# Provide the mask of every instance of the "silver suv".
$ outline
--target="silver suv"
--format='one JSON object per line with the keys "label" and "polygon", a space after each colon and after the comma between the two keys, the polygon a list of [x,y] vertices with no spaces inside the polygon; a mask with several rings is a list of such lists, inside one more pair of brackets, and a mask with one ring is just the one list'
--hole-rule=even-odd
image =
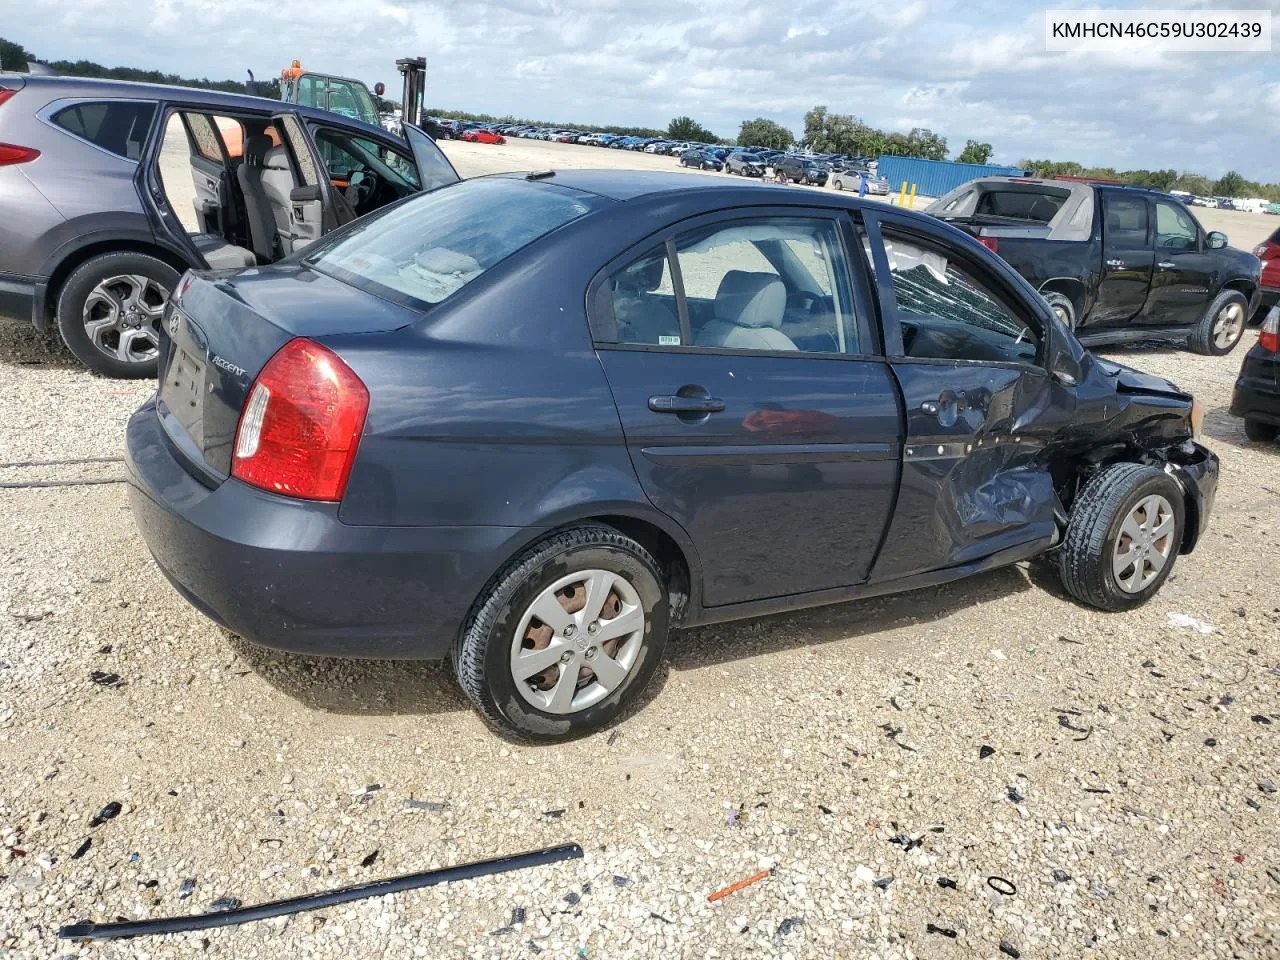
{"label": "silver suv", "polygon": [[169,293],[184,270],[253,268],[297,252],[330,230],[396,200],[459,178],[427,134],[405,123],[405,139],[330,112],[262,98],[150,84],[0,73],[0,316],[32,323],[38,332],[55,328],[70,351],[92,370],[115,377],[155,376],[161,315]]}

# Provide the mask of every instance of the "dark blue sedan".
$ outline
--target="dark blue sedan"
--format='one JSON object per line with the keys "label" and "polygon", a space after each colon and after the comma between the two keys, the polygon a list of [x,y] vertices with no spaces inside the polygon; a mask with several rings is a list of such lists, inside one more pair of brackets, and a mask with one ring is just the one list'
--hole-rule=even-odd
{"label": "dark blue sedan", "polygon": [[198,610],[254,642],[289,651],[353,657],[452,658],[460,684],[487,720],[506,734],[534,740],[575,736],[607,724],[650,680],[671,629],[929,586],[1051,552],[1067,589],[1084,603],[1115,611],[1148,600],[1206,528],[1217,482],[1217,459],[1197,442],[1199,405],[1169,382],[1093,358],[1025,281],[972,238],[934,219],[838,195],[676,174],[573,171],[472,179],[409,198],[352,223],[276,265],[233,273],[187,274],[165,312],[158,393],[129,421],[128,446],[135,516],[160,569]]}

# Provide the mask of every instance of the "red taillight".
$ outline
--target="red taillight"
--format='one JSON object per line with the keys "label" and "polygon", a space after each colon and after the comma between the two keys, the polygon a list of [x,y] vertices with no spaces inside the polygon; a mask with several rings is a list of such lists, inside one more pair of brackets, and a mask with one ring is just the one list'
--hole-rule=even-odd
{"label": "red taillight", "polygon": [[16,94],[17,91],[12,89],[0,88],[0,106]]}
{"label": "red taillight", "polygon": [[300,338],[291,340],[272,357],[256,379],[240,417],[232,461],[232,476],[259,488],[290,497],[324,501],[341,501],[358,448],[368,407],[368,390],[356,375],[332,350],[312,341]]}
{"label": "red taillight", "polygon": [[1280,353],[1280,306],[1270,309],[1263,324],[1257,344],[1264,350],[1274,353]]}
{"label": "red taillight", "polygon": [[996,237],[979,236],[977,239],[981,244],[993,252],[998,252],[998,241]]}
{"label": "red taillight", "polygon": [[40,151],[26,147],[4,143],[0,143],[0,166],[24,163],[34,160],[40,156]]}
{"label": "red taillight", "polygon": [[1280,251],[1280,247],[1278,247],[1269,241],[1265,241],[1254,248],[1254,254],[1264,261],[1275,258]]}

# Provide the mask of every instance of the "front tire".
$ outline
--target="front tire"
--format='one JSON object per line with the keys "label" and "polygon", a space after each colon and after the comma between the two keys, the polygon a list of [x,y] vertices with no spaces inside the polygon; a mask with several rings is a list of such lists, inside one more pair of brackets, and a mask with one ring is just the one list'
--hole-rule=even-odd
{"label": "front tire", "polygon": [[1234,290],[1224,290],[1211,304],[1190,335],[1188,343],[1193,351],[1204,355],[1221,356],[1230,353],[1243,337],[1246,323],[1248,302],[1242,293]]}
{"label": "front tire", "polygon": [[1171,572],[1183,538],[1185,510],[1181,489],[1169,475],[1154,467],[1130,462],[1103,467],[1086,484],[1074,502],[1065,539],[1058,552],[1058,572],[1067,591],[1079,601],[1106,611],[1121,611],[1140,606],[1158,591]]}
{"label": "front tire", "polygon": [[1244,431],[1247,438],[1252,441],[1259,442],[1270,442],[1276,440],[1280,433],[1280,426],[1255,419],[1245,419],[1244,424]]}
{"label": "front tire", "polygon": [[563,530],[532,546],[504,568],[483,592],[454,649],[453,663],[461,688],[489,724],[508,738],[533,742],[567,740],[586,735],[612,722],[649,682],[661,658],[669,628],[669,601],[658,563],[643,546],[611,527],[589,525]]}
{"label": "front tire", "polygon": [[118,251],[93,257],[75,269],[64,283],[57,301],[57,325],[63,341],[74,356],[94,372],[115,378],[153,378],[157,372],[160,325],[164,306],[179,277],[178,271],[158,258],[138,252]]}

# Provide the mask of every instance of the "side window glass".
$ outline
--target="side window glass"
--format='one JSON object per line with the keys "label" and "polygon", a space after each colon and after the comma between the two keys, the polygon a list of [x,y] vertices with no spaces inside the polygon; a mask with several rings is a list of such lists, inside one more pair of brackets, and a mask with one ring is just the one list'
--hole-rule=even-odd
{"label": "side window glass", "polygon": [[192,113],[187,113],[183,115],[193,138],[197,155],[209,161],[221,164],[223,159],[217,136],[213,127],[212,121],[207,115]]}
{"label": "side window glass", "polygon": [[675,241],[694,345],[735,349],[832,353],[860,353],[844,253],[833,221],[800,218],[771,218],[711,227],[682,236]]}
{"label": "side window glass", "polygon": [[1195,224],[1189,215],[1181,209],[1166,202],[1156,201],[1157,223],[1157,247],[1183,251],[1194,249],[1197,244],[1198,232]]}
{"label": "side window glass", "polygon": [[610,277],[603,292],[605,312],[611,312],[614,327],[604,337],[615,342],[659,346],[680,346],[682,342],[676,299],[664,245],[658,245]]}
{"label": "side window glass", "polygon": [[290,150],[298,167],[304,185],[318,185],[320,181],[309,148],[305,134],[296,118],[292,116],[285,116],[282,120]]}
{"label": "side window glass", "polygon": [[1114,243],[1137,245],[1145,245],[1147,236],[1149,216],[1146,198],[1139,196],[1125,196],[1110,192],[1104,199],[1104,239]]}
{"label": "side window glass", "polygon": [[77,104],[61,109],[50,117],[53,123],[70,133],[118,156],[135,161],[140,159],[155,114],[156,103],[144,101],[102,101]]}
{"label": "side window glass", "polygon": [[298,97],[297,102],[302,105],[321,108],[325,108],[323,82],[311,75],[304,75],[299,78],[298,85]]}
{"label": "side window glass", "polygon": [[883,228],[882,234],[897,305],[897,315],[902,330],[904,353],[907,357],[975,361],[1036,363],[1040,338],[1034,330],[1018,316],[991,287],[963,262],[957,262],[945,248],[891,228]]}

